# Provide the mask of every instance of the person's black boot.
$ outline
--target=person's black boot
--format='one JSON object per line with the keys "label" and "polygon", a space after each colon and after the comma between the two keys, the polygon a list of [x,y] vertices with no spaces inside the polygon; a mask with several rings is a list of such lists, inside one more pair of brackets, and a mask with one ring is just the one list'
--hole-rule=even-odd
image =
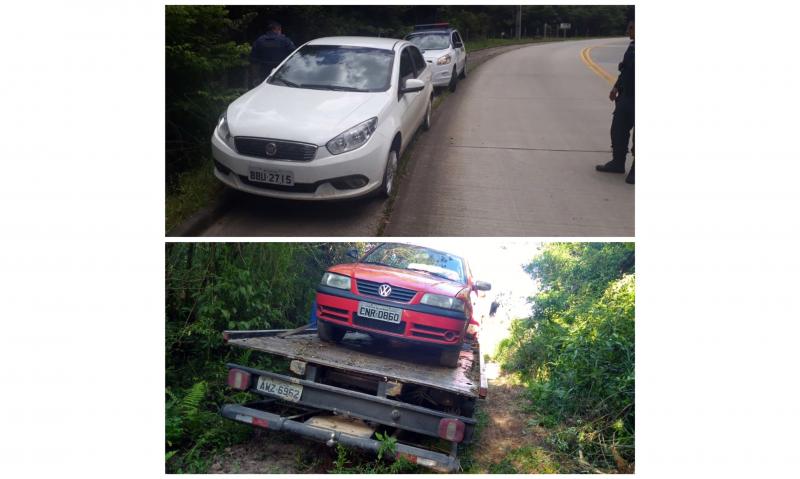
{"label": "person's black boot", "polygon": [[631,168],[625,180],[626,183],[630,184],[634,184],[634,175],[635,163],[634,163]]}
{"label": "person's black boot", "polygon": [[601,172],[618,173],[625,173],[624,163],[622,164],[615,162],[613,160],[601,165],[596,165],[596,170]]}

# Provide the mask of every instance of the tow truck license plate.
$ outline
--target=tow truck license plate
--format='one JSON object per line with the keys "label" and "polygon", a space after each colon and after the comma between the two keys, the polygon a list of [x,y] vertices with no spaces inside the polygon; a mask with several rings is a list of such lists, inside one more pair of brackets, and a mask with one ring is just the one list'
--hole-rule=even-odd
{"label": "tow truck license plate", "polygon": [[279,170],[268,170],[251,166],[249,167],[249,178],[251,181],[285,186],[294,186],[294,177],[292,172]]}
{"label": "tow truck license plate", "polygon": [[358,306],[358,315],[367,318],[393,323],[395,324],[400,323],[402,314],[402,309],[389,307],[365,302],[359,302]]}
{"label": "tow truck license plate", "polygon": [[301,398],[303,387],[302,385],[291,384],[286,382],[263,376],[259,376],[257,384],[257,390],[271,394],[292,402],[298,402]]}

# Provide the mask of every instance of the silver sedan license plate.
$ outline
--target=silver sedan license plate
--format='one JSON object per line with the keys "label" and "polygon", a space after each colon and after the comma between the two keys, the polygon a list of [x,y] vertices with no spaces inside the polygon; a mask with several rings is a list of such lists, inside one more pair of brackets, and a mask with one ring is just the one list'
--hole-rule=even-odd
{"label": "silver sedan license plate", "polygon": [[303,387],[302,385],[292,384],[286,382],[263,376],[259,376],[257,384],[257,390],[273,395],[292,402],[298,402],[301,398]]}
{"label": "silver sedan license plate", "polygon": [[358,315],[366,318],[389,322],[395,324],[400,323],[402,315],[402,309],[389,307],[366,302],[358,302]]}
{"label": "silver sedan license plate", "polygon": [[256,167],[250,165],[249,172],[249,179],[254,182],[272,184],[286,186],[294,186],[294,177],[292,171],[278,170],[269,170]]}

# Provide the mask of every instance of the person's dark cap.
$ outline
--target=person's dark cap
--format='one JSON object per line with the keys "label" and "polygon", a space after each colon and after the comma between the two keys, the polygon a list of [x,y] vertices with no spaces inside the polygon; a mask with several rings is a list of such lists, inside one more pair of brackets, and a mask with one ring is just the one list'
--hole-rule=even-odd
{"label": "person's dark cap", "polygon": [[267,30],[272,31],[274,31],[281,28],[281,24],[276,21],[270,21],[267,25]]}

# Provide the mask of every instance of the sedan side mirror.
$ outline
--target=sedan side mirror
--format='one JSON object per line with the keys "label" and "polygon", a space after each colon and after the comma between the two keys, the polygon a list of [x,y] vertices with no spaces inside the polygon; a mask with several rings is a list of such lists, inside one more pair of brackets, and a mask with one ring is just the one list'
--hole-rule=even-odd
{"label": "sedan side mirror", "polygon": [[357,249],[355,248],[349,248],[347,252],[347,256],[356,259],[354,260],[358,260],[359,258],[359,254]]}
{"label": "sedan side mirror", "polygon": [[487,282],[483,281],[475,281],[475,282],[474,286],[476,290],[481,291],[487,291],[491,290],[491,284]]}
{"label": "sedan side mirror", "polygon": [[422,80],[416,79],[407,79],[399,92],[402,94],[421,91],[425,88],[425,84]]}

